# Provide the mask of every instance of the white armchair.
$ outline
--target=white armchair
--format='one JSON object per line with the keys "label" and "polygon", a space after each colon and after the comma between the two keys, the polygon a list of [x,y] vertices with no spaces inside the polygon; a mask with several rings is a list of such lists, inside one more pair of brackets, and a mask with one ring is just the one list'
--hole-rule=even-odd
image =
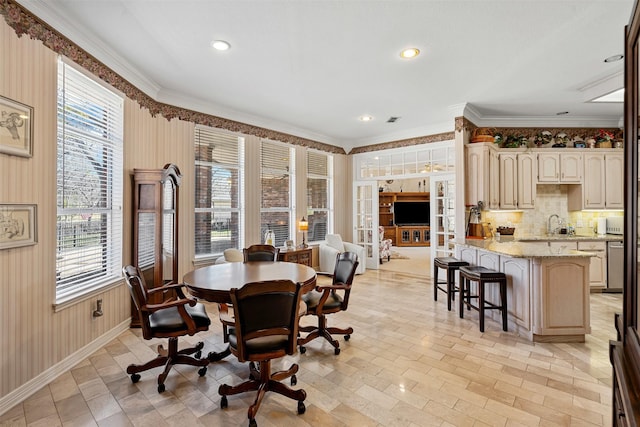
{"label": "white armchair", "polygon": [[321,272],[333,272],[335,268],[336,258],[338,253],[347,252],[352,252],[357,254],[359,262],[356,272],[356,274],[363,274],[366,270],[366,255],[364,247],[348,242],[344,242],[339,234],[327,234],[325,243],[321,243],[319,247],[319,267]]}

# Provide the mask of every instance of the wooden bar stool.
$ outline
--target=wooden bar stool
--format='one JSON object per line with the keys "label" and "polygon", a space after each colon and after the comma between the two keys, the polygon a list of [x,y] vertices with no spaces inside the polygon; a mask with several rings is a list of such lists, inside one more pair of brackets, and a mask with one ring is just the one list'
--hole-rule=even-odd
{"label": "wooden bar stool", "polygon": [[[453,257],[436,257],[434,260],[433,276],[434,278],[433,282],[434,286],[434,300],[437,302],[438,290],[445,292],[447,296],[447,306],[449,311],[451,311],[451,304],[455,297],[455,293],[458,289],[455,285],[455,273],[460,267],[469,265],[468,262],[459,260]],[[438,281],[438,270],[440,269],[446,270],[446,281]],[[446,285],[446,287],[442,287],[439,285]]]}
{"label": "wooden bar stool", "polygon": [[[507,283],[506,274],[479,266],[466,266],[460,267],[460,289],[459,316],[463,319],[464,307],[471,308],[479,311],[479,323],[480,331],[484,333],[484,314],[486,309],[500,310],[502,315],[502,327],[503,331],[507,331]],[[489,283],[499,283],[500,306],[485,300],[485,285]],[[471,295],[471,281],[478,282],[478,295]],[[478,305],[476,306],[471,303],[471,299],[478,299]]]}

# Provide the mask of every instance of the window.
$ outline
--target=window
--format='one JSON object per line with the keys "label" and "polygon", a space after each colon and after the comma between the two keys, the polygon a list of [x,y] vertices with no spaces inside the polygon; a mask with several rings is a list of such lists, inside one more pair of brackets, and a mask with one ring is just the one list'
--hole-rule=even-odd
{"label": "window", "polygon": [[295,223],[293,216],[295,211],[294,200],[295,189],[294,152],[293,148],[284,144],[263,140],[261,144],[261,188],[262,192],[261,213],[261,237],[268,229],[275,233],[275,246],[283,246],[285,241],[295,236],[295,231],[291,228]]}
{"label": "window", "polygon": [[308,242],[321,241],[325,240],[327,232],[332,229],[331,225],[333,217],[332,195],[333,173],[332,156],[325,153],[307,150],[307,217],[309,225],[308,238]]}
{"label": "window", "polygon": [[122,244],[123,100],[119,95],[60,60],[58,68],[57,126],[57,238],[56,261],[56,301],[60,303],[120,279],[122,263],[121,250]]}
{"label": "window", "polygon": [[195,257],[206,257],[220,255],[226,248],[240,248],[244,247],[242,225],[244,221],[241,205],[243,198],[244,139],[235,135],[215,129],[203,127],[196,127],[195,134],[195,175],[196,179],[195,192]]}

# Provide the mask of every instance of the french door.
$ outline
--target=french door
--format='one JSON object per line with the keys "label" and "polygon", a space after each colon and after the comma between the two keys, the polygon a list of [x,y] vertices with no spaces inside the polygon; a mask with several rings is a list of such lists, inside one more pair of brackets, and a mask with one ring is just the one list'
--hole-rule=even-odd
{"label": "french door", "polygon": [[366,268],[377,269],[379,261],[378,232],[378,197],[377,182],[373,181],[355,181],[353,195],[354,216],[353,221],[354,226],[353,237],[353,242],[365,248],[366,260],[361,260],[361,262],[365,262]]}
{"label": "french door", "polygon": [[455,185],[455,174],[434,175],[430,176],[431,221],[430,219],[431,244],[431,258],[452,256],[454,249],[454,245],[450,242],[455,236],[455,204],[456,200]]}

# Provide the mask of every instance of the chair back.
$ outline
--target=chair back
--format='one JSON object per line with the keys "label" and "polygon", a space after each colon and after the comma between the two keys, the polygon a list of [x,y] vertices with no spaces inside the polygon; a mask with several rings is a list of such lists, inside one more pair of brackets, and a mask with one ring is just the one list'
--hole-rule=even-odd
{"label": "chair back", "polygon": [[243,249],[244,262],[255,261],[278,261],[279,248],[269,245],[257,244]]}
{"label": "chair back", "polygon": [[151,330],[149,320],[149,313],[146,309],[148,302],[148,291],[144,277],[138,267],[131,265],[123,266],[123,273],[132,298],[133,303],[137,311],[141,323],[144,339],[151,339]]}
{"label": "chair back", "polygon": [[341,307],[341,310],[346,310],[347,308],[352,284],[359,262],[357,254],[350,252],[344,252],[338,254],[336,257],[336,262],[333,277],[333,284],[343,284],[349,286],[344,291],[343,299]]}
{"label": "chair back", "polygon": [[231,289],[230,294],[235,313],[235,342],[230,341],[231,349],[241,362],[252,360],[261,360],[277,358],[296,353],[301,286],[288,279],[247,283],[240,289],[235,288]]}

